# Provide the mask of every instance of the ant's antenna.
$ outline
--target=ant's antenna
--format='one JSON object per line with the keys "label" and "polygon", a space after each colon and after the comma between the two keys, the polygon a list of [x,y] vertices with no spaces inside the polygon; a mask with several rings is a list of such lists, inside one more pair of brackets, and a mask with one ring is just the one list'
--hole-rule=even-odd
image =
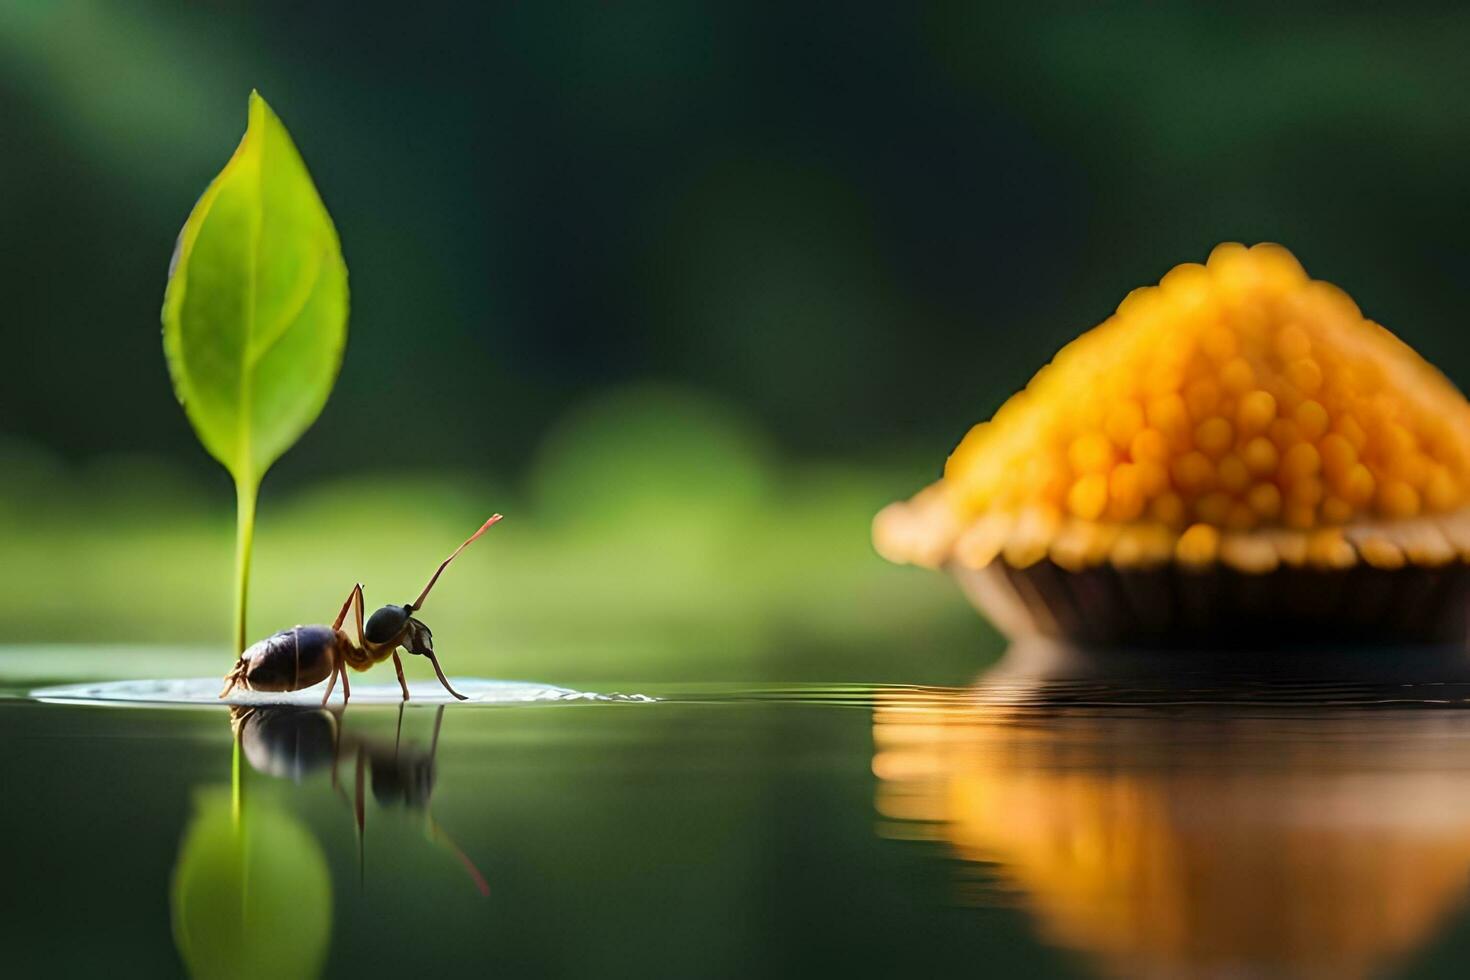
{"label": "ant's antenna", "polygon": [[472,860],[443,829],[430,814],[427,819],[430,838],[434,841],[446,845],[463,866],[481,896],[488,897],[490,893],[489,884]]}
{"label": "ant's antenna", "polygon": [[[489,884],[473,861],[442,828],[434,818],[426,804],[425,811],[430,838],[434,841],[445,844],[460,862],[482,896],[488,897],[490,891]],[[440,705],[437,710],[429,754],[431,766],[436,757],[445,706]]]}
{"label": "ant's antenna", "polygon": [[477,539],[493,525],[502,519],[502,514],[494,514],[472,535],[451,554],[438,568],[416,600],[407,607],[411,613],[421,608],[427,596],[444,570],[466,547]]}

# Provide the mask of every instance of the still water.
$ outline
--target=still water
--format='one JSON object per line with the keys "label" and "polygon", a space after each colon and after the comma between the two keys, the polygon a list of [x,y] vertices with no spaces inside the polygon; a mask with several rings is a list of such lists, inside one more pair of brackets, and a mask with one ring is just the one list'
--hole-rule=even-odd
{"label": "still water", "polygon": [[964,688],[830,687],[642,691],[659,701],[553,700],[499,706],[354,704],[346,710],[43,704],[12,685],[0,706],[4,918],[1,974],[8,976],[749,976],[1461,976],[1470,950],[1470,683],[1438,669],[1390,684],[1345,677],[1330,684],[1279,678],[1110,672],[1107,682],[1049,659],[1014,657]]}

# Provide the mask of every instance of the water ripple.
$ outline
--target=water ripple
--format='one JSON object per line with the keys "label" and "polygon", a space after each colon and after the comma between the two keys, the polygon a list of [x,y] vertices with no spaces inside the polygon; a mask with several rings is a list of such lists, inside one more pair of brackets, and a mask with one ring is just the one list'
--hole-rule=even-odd
{"label": "water ripple", "polygon": [[[38,701],[74,704],[176,706],[239,706],[284,705],[315,707],[321,705],[322,687],[295,692],[273,693],[236,690],[229,698],[219,699],[219,678],[183,678],[100,682],[40,688],[30,692],[30,697]],[[656,700],[641,694],[595,693],[546,684],[454,677],[453,684],[468,697],[463,703],[452,698],[436,681],[410,682],[410,705],[440,705],[495,706],[517,704],[583,702],[608,703],[646,703]],[[402,692],[396,684],[356,684],[352,688],[352,705],[387,704],[402,704]],[[336,693],[331,703],[341,704],[341,694]]]}

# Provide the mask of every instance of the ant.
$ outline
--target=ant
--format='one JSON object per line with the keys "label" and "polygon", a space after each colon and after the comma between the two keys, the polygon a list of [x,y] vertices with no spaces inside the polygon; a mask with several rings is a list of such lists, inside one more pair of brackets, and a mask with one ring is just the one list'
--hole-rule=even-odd
{"label": "ant", "polygon": [[[250,691],[285,692],[302,690],[330,678],[322,703],[325,707],[340,674],[344,706],[351,697],[346,667],[362,672],[392,656],[404,702],[410,697],[398,648],[427,657],[443,687],[458,700],[469,699],[452,688],[433,651],[431,629],[414,616],[448,564],[503,516],[495,513],[440,565],[416,600],[403,606],[384,605],[365,621],[362,583],[355,584],[332,626],[300,625],[278,632],[252,645],[241,654],[219,695],[222,700],[241,684]],[[350,608],[354,610],[358,639],[356,643],[341,629]]]}

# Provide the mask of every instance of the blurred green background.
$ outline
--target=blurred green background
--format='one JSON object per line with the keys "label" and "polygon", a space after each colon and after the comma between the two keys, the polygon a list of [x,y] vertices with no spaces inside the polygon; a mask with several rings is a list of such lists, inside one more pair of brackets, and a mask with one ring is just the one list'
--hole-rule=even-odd
{"label": "blurred green background", "polygon": [[867,545],[870,514],[934,477],[950,447],[1072,336],[1103,318],[1128,290],[1226,240],[1279,240],[1460,382],[1470,376],[1465,233],[1470,153],[1470,12],[1280,9],[1278,5],[985,9],[965,3],[821,8],[790,4],[562,3],[416,8],[395,4],[15,2],[0,5],[0,233],[5,369],[0,389],[0,602],[13,644],[123,644],[121,652],[55,650],[52,673],[143,674],[186,660],[213,670],[228,653],[233,501],[228,477],[198,447],[167,383],[157,320],[173,236],[244,130],[246,94],[257,86],[288,124],[338,225],[353,281],[351,334],[342,376],[321,420],[264,482],[250,632],[329,618],[359,578],[371,604],[409,599],[438,560],[492,509],[509,517],[448,574],[426,613],[449,670],[584,683],[626,680],[963,680],[1000,641],[938,576],[884,566]]}

